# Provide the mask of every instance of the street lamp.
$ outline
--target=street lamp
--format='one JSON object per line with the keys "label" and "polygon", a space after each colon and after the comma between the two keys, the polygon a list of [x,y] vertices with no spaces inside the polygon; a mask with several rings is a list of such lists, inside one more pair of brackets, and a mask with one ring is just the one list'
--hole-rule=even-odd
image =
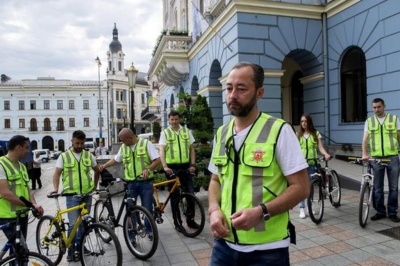
{"label": "street lamp", "polygon": [[134,119],[135,114],[134,105],[133,88],[135,88],[137,78],[138,70],[134,67],[133,63],[133,61],[131,66],[127,71],[129,88],[130,92],[130,105],[129,103],[130,111],[130,117],[131,121],[130,126],[132,131],[135,132]]}
{"label": "street lamp", "polygon": [[100,77],[100,72],[101,62],[98,56],[97,56],[95,60],[97,62],[98,66],[98,88],[99,100],[98,104],[99,112],[99,143],[102,139],[102,120],[101,103],[101,94]]}

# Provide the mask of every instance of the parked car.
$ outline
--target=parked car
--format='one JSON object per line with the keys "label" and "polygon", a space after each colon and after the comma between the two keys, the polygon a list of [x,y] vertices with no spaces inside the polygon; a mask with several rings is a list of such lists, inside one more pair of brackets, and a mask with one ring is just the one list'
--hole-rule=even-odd
{"label": "parked car", "polygon": [[61,155],[62,151],[54,151],[51,156],[51,159],[59,159],[57,158]]}
{"label": "parked car", "polygon": [[85,150],[86,150],[92,153],[93,154],[95,154],[95,151],[97,147],[97,143],[93,141],[86,141],[84,145]]}
{"label": "parked car", "polygon": [[32,151],[34,157],[36,153],[39,153],[39,158],[40,158],[42,162],[48,162],[50,159],[50,153],[49,149],[37,149]]}

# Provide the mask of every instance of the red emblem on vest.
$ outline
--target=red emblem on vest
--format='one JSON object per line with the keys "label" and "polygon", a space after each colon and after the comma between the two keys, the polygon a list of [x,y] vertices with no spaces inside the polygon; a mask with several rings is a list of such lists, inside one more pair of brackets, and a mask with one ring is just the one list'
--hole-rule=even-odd
{"label": "red emblem on vest", "polygon": [[389,129],[392,129],[393,127],[390,123],[388,126]]}
{"label": "red emblem on vest", "polygon": [[252,152],[253,154],[253,159],[251,160],[258,162],[256,163],[261,162],[265,161],[262,159],[264,158],[262,158],[265,153],[262,149],[261,151],[261,148],[257,148],[259,149],[255,149],[257,150]]}

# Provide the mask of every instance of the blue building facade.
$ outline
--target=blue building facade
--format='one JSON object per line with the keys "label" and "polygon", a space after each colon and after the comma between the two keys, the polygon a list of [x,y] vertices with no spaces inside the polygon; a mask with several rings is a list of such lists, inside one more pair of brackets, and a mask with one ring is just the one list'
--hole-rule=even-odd
{"label": "blue building facade", "polygon": [[163,113],[162,126],[167,127],[167,113],[176,106],[178,101],[176,97],[179,92],[206,96],[212,111],[216,128],[231,119],[225,104],[225,81],[230,70],[238,62],[247,61],[261,65],[265,70],[265,96],[258,104],[261,111],[283,118],[294,125],[299,125],[301,113],[308,113],[312,116],[316,127],[327,139],[326,143],[346,143],[361,144],[365,119],[373,114],[371,100],[377,97],[385,99],[387,112],[400,116],[400,27],[400,3],[396,0],[360,0],[306,1],[302,0],[262,1],[225,1],[208,1],[208,7],[201,1],[195,2],[204,9],[199,9],[212,24],[197,38],[191,40],[187,49],[170,51],[173,56],[159,55],[150,65],[149,76],[157,79],[160,85],[161,100]]}

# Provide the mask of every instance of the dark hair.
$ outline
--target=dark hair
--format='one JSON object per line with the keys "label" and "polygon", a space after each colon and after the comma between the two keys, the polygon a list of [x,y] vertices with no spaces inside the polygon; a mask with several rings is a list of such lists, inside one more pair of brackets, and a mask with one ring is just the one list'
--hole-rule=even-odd
{"label": "dark hair", "polygon": [[[300,119],[303,117],[305,117],[307,121],[307,130],[309,131],[313,138],[316,143],[317,141],[317,131],[314,126],[313,123],[313,121],[310,115],[308,114],[303,114]],[[305,130],[302,126],[301,128],[301,120],[300,123],[300,129],[298,134],[298,136],[299,141],[304,134]]]}
{"label": "dark hair", "polygon": [[8,150],[14,150],[19,144],[19,146],[23,146],[27,140],[29,143],[29,138],[25,137],[21,135],[14,135],[9,141],[7,145]]}
{"label": "dark hair", "polygon": [[180,113],[179,112],[175,110],[171,110],[169,114],[168,113],[168,118],[172,116],[178,116],[180,119]]}
{"label": "dark hair", "polygon": [[255,84],[256,89],[263,87],[264,79],[264,70],[260,65],[251,63],[249,62],[241,62],[237,64],[231,69],[238,69],[249,66],[250,67],[252,68],[253,72],[253,81]]}
{"label": "dark hair", "polygon": [[75,138],[81,140],[85,140],[86,138],[86,134],[81,130],[76,130],[78,131],[74,131],[72,135],[72,138]]}
{"label": "dark hair", "polygon": [[372,103],[377,103],[381,102],[383,106],[384,104],[385,106],[384,100],[380,98],[377,98],[373,99]]}

